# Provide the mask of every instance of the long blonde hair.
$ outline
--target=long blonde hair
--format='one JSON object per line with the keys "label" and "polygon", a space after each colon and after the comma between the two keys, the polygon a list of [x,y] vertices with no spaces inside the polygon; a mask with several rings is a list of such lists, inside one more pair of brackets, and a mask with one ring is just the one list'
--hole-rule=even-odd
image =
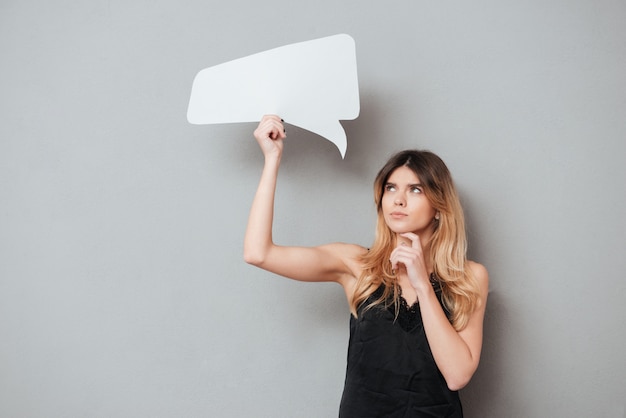
{"label": "long blonde hair", "polygon": [[351,313],[357,317],[357,309],[383,284],[384,290],[381,296],[363,308],[367,309],[380,304],[386,304],[391,300],[395,302],[396,314],[399,306],[399,288],[396,274],[392,272],[389,257],[396,244],[396,235],[386,224],[382,209],[382,198],[387,180],[396,168],[406,166],[416,174],[424,188],[423,192],[435,210],[440,214],[439,219],[433,221],[433,233],[430,240],[422,244],[430,258],[434,273],[442,285],[442,300],[445,308],[450,314],[451,323],[457,331],[462,329],[467,325],[470,315],[479,305],[480,301],[478,284],[467,263],[467,242],[463,212],[457,192],[450,173],[444,162],[435,154],[429,151],[407,150],[393,155],[377,174],[374,184],[374,200],[377,207],[377,225],[374,243],[369,251],[361,259],[363,270],[357,282],[350,304]]}

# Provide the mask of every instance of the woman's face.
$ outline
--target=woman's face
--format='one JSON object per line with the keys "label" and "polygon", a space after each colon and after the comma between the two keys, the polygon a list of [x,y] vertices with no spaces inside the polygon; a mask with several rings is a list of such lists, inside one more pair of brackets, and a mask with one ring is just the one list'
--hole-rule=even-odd
{"label": "woman's face", "polygon": [[436,212],[423,192],[423,188],[417,175],[408,167],[403,166],[394,170],[389,177],[384,187],[382,199],[382,205],[383,215],[386,223],[391,230],[396,233],[412,232],[420,235],[427,231],[432,233],[432,225]]}

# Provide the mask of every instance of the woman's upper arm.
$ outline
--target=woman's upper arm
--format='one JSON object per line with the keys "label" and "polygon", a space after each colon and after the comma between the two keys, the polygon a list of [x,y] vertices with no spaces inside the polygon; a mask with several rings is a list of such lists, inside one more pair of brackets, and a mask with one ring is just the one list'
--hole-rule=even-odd
{"label": "woman's upper arm", "polygon": [[353,244],[333,243],[312,247],[302,247],[274,245],[269,250],[263,260],[253,263],[256,266],[279,275],[296,280],[316,282],[326,282],[330,281],[341,282],[346,276],[357,276],[356,268],[359,256],[368,251],[363,247]]}
{"label": "woman's upper arm", "polygon": [[473,312],[467,325],[463,330],[458,333],[467,345],[471,353],[474,369],[478,366],[480,355],[482,349],[483,331],[483,323],[488,293],[489,278],[486,268],[480,264],[472,262],[471,267],[473,273],[478,283],[480,290],[480,306]]}

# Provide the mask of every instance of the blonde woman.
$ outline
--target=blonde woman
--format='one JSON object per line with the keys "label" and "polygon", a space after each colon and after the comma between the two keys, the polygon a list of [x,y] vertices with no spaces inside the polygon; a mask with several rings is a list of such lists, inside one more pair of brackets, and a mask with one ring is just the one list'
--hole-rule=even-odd
{"label": "blonde woman", "polygon": [[335,243],[313,247],[280,246],[274,243],[272,237],[273,212],[276,182],[286,135],[282,120],[277,115],[265,115],[253,133],[264,154],[265,162],[259,185],[252,204],[244,244],[244,259],[249,263],[279,275],[302,281],[337,282],[343,287],[351,312],[347,370],[339,417],[462,417],[462,408],[457,391],[467,385],[478,365],[481,351],[483,320],[488,290],[488,273],[482,265],[466,259],[466,240],[463,213],[450,173],[441,159],[431,152],[410,150],[396,154],[380,170],[374,184],[374,195],[378,216],[375,241],[370,249],[355,244]]}

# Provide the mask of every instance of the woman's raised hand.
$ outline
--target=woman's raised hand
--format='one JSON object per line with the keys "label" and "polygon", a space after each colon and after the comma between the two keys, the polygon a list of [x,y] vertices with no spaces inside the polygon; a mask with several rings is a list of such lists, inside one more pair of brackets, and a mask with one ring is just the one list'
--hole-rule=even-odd
{"label": "woman's raised hand", "polygon": [[286,132],[283,124],[283,120],[277,115],[264,115],[254,132],[254,136],[266,157],[273,155],[279,156],[282,154],[283,146],[283,139],[286,138]]}

